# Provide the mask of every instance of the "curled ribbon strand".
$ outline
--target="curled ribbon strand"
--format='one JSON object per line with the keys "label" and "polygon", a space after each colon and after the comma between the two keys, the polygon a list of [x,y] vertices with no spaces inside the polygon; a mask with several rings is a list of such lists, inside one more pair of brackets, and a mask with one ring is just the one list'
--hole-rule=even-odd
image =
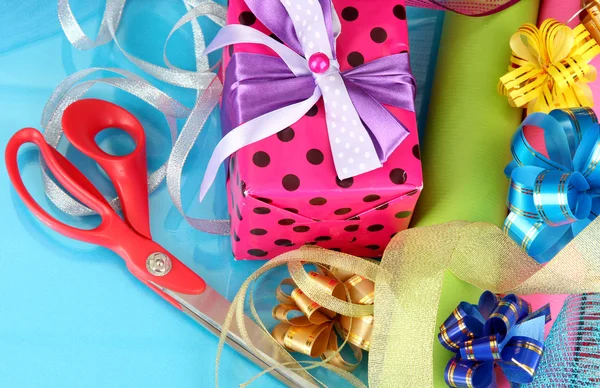
{"label": "curled ribbon strand", "polygon": [[[273,338],[281,345],[288,350],[302,353],[311,357],[319,357],[333,365],[347,371],[353,371],[362,361],[362,350],[368,351],[370,347],[373,325],[373,316],[351,317],[336,313],[323,307],[308,297],[296,284],[292,279],[284,279],[277,288],[276,293],[277,299],[282,303],[273,308],[272,316],[281,322],[272,331]],[[328,294],[341,300],[346,300],[346,290],[352,303],[367,305],[372,305],[374,300],[374,283],[364,277],[331,268],[323,272],[307,272],[312,282]],[[352,363],[343,358],[338,347],[338,335],[346,341],[353,351],[356,362]],[[282,290],[284,286],[295,287],[289,295]]]}
{"label": "curled ribbon strand", "polygon": [[[150,193],[154,191],[166,177],[168,191],[175,206],[187,222],[195,228],[208,233],[225,235],[229,234],[229,220],[205,220],[188,216],[184,211],[181,198],[181,182],[183,167],[190,152],[204,125],[218,103],[222,90],[221,83],[209,65],[208,58],[203,53],[205,46],[205,37],[196,18],[207,17],[221,26],[225,25],[226,8],[210,0],[193,1],[183,0],[187,12],[175,24],[168,35],[163,48],[163,58],[168,67],[158,66],[140,59],[126,52],[117,39],[116,34],[126,2],[125,0],[107,0],[105,10],[97,37],[93,41],[84,33],[70,8],[69,0],[58,0],[58,17],[67,39],[77,48],[83,50],[92,49],[112,41],[125,57],[140,68],[143,72],[172,85],[197,90],[197,98],[194,107],[190,110],[141,77],[125,70],[115,69],[93,68],[80,71],[68,77],[57,86],[47,103],[42,116],[42,123],[45,139],[56,148],[62,135],[62,129],[60,123],[63,111],[71,103],[83,97],[91,87],[98,83],[107,84],[121,89],[141,99],[163,113],[169,126],[173,146],[168,161],[149,176],[148,183]],[[173,34],[189,22],[192,27],[197,71],[189,71],[175,67],[170,63],[166,54],[166,47]],[[68,214],[78,216],[94,214],[92,210],[75,201],[60,188],[43,169],[42,173],[46,195],[59,209]],[[84,78],[98,72],[109,72],[119,75],[82,82]],[[187,119],[178,137],[176,119]],[[120,209],[119,197],[110,200],[111,206],[116,210]]]}
{"label": "curled ribbon strand", "polygon": [[593,106],[593,97],[588,83],[596,80],[596,68],[588,63],[600,53],[600,47],[582,24],[573,29],[553,19],[546,19],[539,28],[531,24],[525,24],[511,37],[510,44],[512,49],[511,62],[508,73],[501,77],[498,86],[500,94],[507,96],[510,105],[516,107],[527,107],[527,114],[538,112],[548,113],[551,109]]}
{"label": "curled ribbon strand", "polygon": [[[504,222],[504,231],[528,254],[541,263],[545,263],[553,257],[593,220],[600,214],[600,169],[596,169],[600,161],[600,131],[595,114],[588,108],[554,110],[550,114],[534,113],[526,118],[512,139],[511,148],[513,159],[504,172],[510,177],[510,186],[508,196],[508,205],[511,212]],[[535,149],[526,136],[529,130],[543,130],[546,152]]]}
{"label": "curled ribbon strand", "polygon": [[532,313],[530,304],[516,295],[512,294],[499,298],[491,292],[486,290],[481,296],[477,306],[462,301],[441,326],[438,338],[443,347],[457,354],[448,363],[445,370],[445,380],[448,385],[454,387],[464,387],[485,388],[494,383],[494,363],[498,364],[510,382],[522,384],[531,382],[543,353],[544,325],[551,320],[549,304]]}

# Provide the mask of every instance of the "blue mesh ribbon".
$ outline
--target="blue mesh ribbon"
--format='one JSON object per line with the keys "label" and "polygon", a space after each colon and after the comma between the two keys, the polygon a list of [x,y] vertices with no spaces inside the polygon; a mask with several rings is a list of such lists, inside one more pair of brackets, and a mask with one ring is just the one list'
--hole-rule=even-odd
{"label": "blue mesh ribbon", "polygon": [[[600,131],[595,114],[588,108],[553,110],[550,114],[538,113],[532,114],[525,119],[512,139],[511,148],[513,159],[504,172],[511,178],[508,199],[510,213],[504,224],[504,231],[528,254],[541,264],[550,260],[582,230],[600,214],[600,168],[596,168],[600,162]],[[547,156],[535,149],[528,141],[524,132],[529,125],[543,130]]]}
{"label": "blue mesh ribbon", "polygon": [[494,365],[498,365],[511,383],[522,384],[531,382],[543,353],[544,327],[550,320],[550,307],[547,305],[532,313],[530,303],[513,294],[500,297],[486,290],[481,296],[477,306],[462,301],[441,326],[438,338],[443,347],[457,354],[448,363],[445,370],[445,380],[450,387],[463,387],[486,388],[495,385]]}

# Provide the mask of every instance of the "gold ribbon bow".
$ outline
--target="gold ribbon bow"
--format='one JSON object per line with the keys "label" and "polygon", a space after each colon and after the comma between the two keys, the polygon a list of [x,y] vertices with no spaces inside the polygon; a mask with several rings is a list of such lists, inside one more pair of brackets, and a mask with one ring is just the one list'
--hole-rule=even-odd
{"label": "gold ribbon bow", "polygon": [[512,50],[509,72],[500,78],[499,87],[500,94],[507,96],[511,107],[527,107],[527,115],[536,112],[548,112],[556,108],[593,107],[593,97],[588,83],[596,80],[596,68],[588,63],[600,53],[600,47],[582,24],[573,29],[553,19],[546,19],[539,28],[532,24],[523,24],[511,38],[510,43]]}
{"label": "gold ribbon bow", "polygon": [[[279,285],[276,291],[277,300],[282,303],[273,308],[273,317],[282,322],[273,329],[272,334],[275,339],[288,350],[302,353],[311,357],[319,357],[324,360],[330,358],[329,363],[348,371],[355,370],[362,360],[362,349],[368,351],[370,347],[373,327],[373,316],[365,316],[354,318],[338,314],[321,306],[307,296],[296,284],[293,280],[288,278],[283,280]],[[310,277],[312,285],[320,288],[330,295],[341,300],[364,305],[372,305],[374,300],[374,283],[364,277],[347,272],[331,268],[317,272],[312,271],[308,273]],[[341,337],[348,342],[357,361],[353,363],[346,360],[339,351],[336,332]],[[293,291],[289,294],[283,291],[283,286],[294,287]]]}

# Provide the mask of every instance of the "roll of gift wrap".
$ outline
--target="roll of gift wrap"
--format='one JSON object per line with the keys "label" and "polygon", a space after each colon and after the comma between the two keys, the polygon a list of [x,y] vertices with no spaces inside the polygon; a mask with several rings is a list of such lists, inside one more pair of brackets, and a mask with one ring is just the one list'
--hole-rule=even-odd
{"label": "roll of gift wrap", "polygon": [[486,221],[501,226],[506,215],[505,201],[507,186],[507,181],[503,174],[504,167],[509,160],[509,145],[511,137],[521,121],[522,110],[509,107],[505,98],[497,93],[498,78],[506,72],[510,54],[509,38],[524,22],[536,23],[539,0],[524,0],[499,14],[481,18],[470,18],[448,12],[445,19],[423,147],[424,158],[425,188],[416,212],[413,226],[423,226],[455,220]]}
{"label": "roll of gift wrap", "polygon": [[[581,2],[580,0],[541,0],[537,25],[540,26],[543,21],[549,18],[552,18],[560,22],[565,23],[574,15],[579,11]],[[580,23],[579,18],[576,18],[568,24],[569,27],[574,28]]]}

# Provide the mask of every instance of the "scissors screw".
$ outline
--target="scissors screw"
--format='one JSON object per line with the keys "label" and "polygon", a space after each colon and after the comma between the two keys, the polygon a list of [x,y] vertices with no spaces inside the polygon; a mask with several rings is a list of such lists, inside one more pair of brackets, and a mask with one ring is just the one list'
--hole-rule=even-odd
{"label": "scissors screw", "polygon": [[163,276],[169,273],[171,269],[172,264],[170,258],[166,254],[159,252],[155,252],[148,256],[146,263],[146,267],[149,272],[153,275],[158,276]]}

